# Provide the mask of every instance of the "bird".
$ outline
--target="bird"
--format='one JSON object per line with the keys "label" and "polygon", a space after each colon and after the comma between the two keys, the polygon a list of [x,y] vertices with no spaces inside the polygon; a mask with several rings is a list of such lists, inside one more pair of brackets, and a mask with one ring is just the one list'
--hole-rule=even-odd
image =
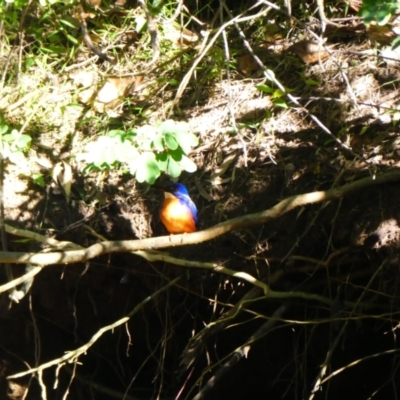
{"label": "bird", "polygon": [[196,205],[193,202],[189,196],[187,188],[181,183],[171,183],[160,189],[164,191],[165,199],[160,210],[160,218],[167,231],[171,234],[191,233],[196,231],[196,226],[198,221]]}

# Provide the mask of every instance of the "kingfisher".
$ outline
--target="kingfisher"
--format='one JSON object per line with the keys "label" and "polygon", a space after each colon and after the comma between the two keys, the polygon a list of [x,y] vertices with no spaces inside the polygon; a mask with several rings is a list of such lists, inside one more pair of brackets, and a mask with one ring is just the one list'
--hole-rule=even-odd
{"label": "kingfisher", "polygon": [[161,189],[164,191],[165,199],[160,210],[160,218],[167,231],[171,234],[190,233],[196,231],[197,217],[197,208],[189,196],[187,188],[182,183],[171,183]]}

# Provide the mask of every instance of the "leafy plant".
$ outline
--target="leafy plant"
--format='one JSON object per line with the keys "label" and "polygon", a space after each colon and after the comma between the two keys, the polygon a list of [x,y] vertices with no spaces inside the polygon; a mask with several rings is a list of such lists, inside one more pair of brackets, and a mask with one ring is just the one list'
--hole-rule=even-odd
{"label": "leafy plant", "polygon": [[32,138],[28,135],[20,133],[17,129],[12,129],[10,132],[10,128],[4,121],[4,119],[0,118],[0,143],[2,154],[4,159],[8,159],[12,162],[16,164],[22,162],[26,162],[24,152],[30,149]]}
{"label": "leafy plant", "polygon": [[[264,93],[266,93],[270,95],[273,104],[278,107],[284,108],[288,108],[285,97],[286,93],[290,93],[293,89],[285,88],[285,92],[284,92],[278,88],[279,89],[276,89],[264,83],[256,86],[257,89]],[[273,71],[269,70],[267,72],[267,76],[270,76],[272,83],[274,79],[274,75]]]}
{"label": "leafy plant", "polygon": [[364,23],[368,24],[375,21],[380,25],[384,25],[389,22],[391,18],[395,13],[399,7],[399,5],[396,1],[384,0],[363,0],[363,5],[360,10],[360,14],[364,19]]}
{"label": "leafy plant", "polygon": [[197,169],[196,164],[187,156],[191,149],[198,145],[198,138],[189,131],[188,123],[167,120],[157,126],[144,126],[135,130],[112,130],[86,146],[85,152],[78,154],[77,159],[87,163],[84,173],[94,170],[98,170],[119,168],[130,172],[140,182],[146,182],[153,184],[163,171],[175,178],[179,177],[182,171],[193,172]]}
{"label": "leafy plant", "polygon": [[31,176],[32,180],[38,185],[43,188],[45,187],[45,183],[44,176],[40,173],[33,173]]}

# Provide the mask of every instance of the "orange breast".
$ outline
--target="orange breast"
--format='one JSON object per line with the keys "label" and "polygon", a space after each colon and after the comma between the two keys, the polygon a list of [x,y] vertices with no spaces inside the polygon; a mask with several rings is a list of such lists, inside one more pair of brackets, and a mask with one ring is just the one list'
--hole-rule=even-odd
{"label": "orange breast", "polygon": [[182,204],[180,202],[177,198],[166,198],[160,211],[160,218],[165,227],[171,234],[187,233],[196,232],[196,225],[193,217],[189,208]]}

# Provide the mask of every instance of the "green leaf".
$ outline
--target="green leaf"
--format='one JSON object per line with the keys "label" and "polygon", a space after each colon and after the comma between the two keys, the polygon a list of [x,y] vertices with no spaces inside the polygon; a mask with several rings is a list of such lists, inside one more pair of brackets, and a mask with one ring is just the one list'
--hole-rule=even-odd
{"label": "green leaf", "polygon": [[163,152],[164,151],[164,147],[163,136],[160,134],[156,134],[153,140],[152,145],[155,150],[159,152]]}
{"label": "green leaf", "polygon": [[2,138],[3,141],[9,143],[13,142],[14,138],[13,135],[9,134],[5,134]]}
{"label": "green leaf", "polygon": [[182,155],[182,158],[179,164],[180,164],[181,168],[186,171],[190,173],[192,173],[196,171],[197,170],[197,166],[191,159],[184,155]]}
{"label": "green leaf", "polygon": [[33,241],[33,240],[29,238],[24,238],[26,239],[21,239],[13,240],[13,243],[28,243],[32,241]]}
{"label": "green leaf", "polygon": [[185,131],[177,131],[175,135],[175,139],[176,139],[180,147],[181,147],[185,154],[187,154],[190,152],[191,148],[196,146],[199,144],[199,140],[197,136],[190,132]]}
{"label": "green leaf", "polygon": [[147,152],[140,155],[137,160],[136,174],[136,178],[138,182],[143,182],[145,181],[152,185],[160,175],[160,171],[157,163],[154,154],[150,152]]}
{"label": "green leaf", "polygon": [[165,153],[160,153],[156,155],[156,160],[158,164],[160,171],[164,172],[167,171],[168,165],[168,155],[164,152]]}
{"label": "green leaf", "polygon": [[392,42],[392,50],[394,50],[398,47],[400,46],[400,37],[396,37]]}
{"label": "green leaf", "polygon": [[164,139],[167,147],[171,150],[176,150],[178,147],[178,143],[175,138],[175,135],[170,133],[166,133],[164,136]]}
{"label": "green leaf", "polygon": [[287,109],[288,107],[288,106],[283,98],[281,98],[273,100],[273,104],[279,107]]}
{"label": "green leaf", "polygon": [[364,23],[368,24],[373,21],[376,21],[380,26],[384,25],[388,22],[398,9],[398,5],[396,1],[384,0],[364,0],[361,8],[359,13],[364,19]]}
{"label": "green leaf", "polygon": [[31,176],[31,177],[35,183],[39,185],[39,186],[43,188],[45,187],[45,183],[43,175],[39,173],[33,173]]}
{"label": "green leaf", "polygon": [[175,161],[173,157],[169,156],[168,159],[168,171],[169,175],[173,178],[175,178],[179,177],[181,173],[181,169],[179,163],[176,161]]}
{"label": "green leaf", "polygon": [[20,135],[14,143],[16,147],[17,148],[21,150],[26,150],[30,148],[30,143],[31,145],[32,138],[28,135],[22,134],[24,135]]}
{"label": "green leaf", "polygon": [[66,36],[69,41],[76,45],[80,44],[79,43],[79,41],[73,36],[69,34],[66,35]]}
{"label": "green leaf", "polygon": [[135,146],[131,143],[127,141],[127,142],[117,144],[115,149],[116,151],[116,155],[119,162],[123,163],[127,163],[133,160],[139,156],[139,153]]}
{"label": "green leaf", "polygon": [[110,130],[107,134],[108,137],[114,138],[119,137],[122,141],[123,136],[125,133],[125,131],[124,130],[114,129],[115,130]]}
{"label": "green leaf", "polygon": [[383,26],[390,22],[392,15],[390,14],[381,13],[381,15],[378,15],[377,19],[378,23],[378,25]]}
{"label": "green leaf", "polygon": [[308,78],[305,82],[307,85],[312,86],[316,86],[320,85],[320,82],[317,81],[310,78]]}
{"label": "green leaf", "polygon": [[177,126],[176,121],[172,120],[167,120],[163,122],[162,122],[160,126],[159,127],[159,131],[164,135],[168,134],[169,133],[175,133],[177,129]]}
{"label": "green leaf", "polygon": [[[7,126],[9,125],[4,125],[6,124],[0,126],[0,135],[2,135],[6,132],[7,132],[9,127]],[[3,139],[4,141],[4,138]]]}
{"label": "green leaf", "polygon": [[274,89],[273,89],[267,85],[263,84],[259,84],[261,85],[257,85],[256,88],[261,91],[266,93],[270,93],[269,94],[274,92]]}
{"label": "green leaf", "polygon": [[136,25],[135,30],[140,34],[142,30],[145,26],[147,22],[146,18],[140,14],[135,16],[135,21]]}
{"label": "green leaf", "polygon": [[271,99],[275,99],[283,97],[285,94],[284,92],[279,89],[275,90],[271,97],[273,98]]}
{"label": "green leaf", "polygon": [[77,20],[70,18],[72,19],[62,19],[62,18],[58,20],[61,24],[65,25],[70,28],[75,29],[79,28],[79,24]]}
{"label": "green leaf", "polygon": [[110,146],[110,147],[102,149],[103,155],[103,163],[105,163],[110,166],[114,164],[114,163],[118,161],[119,156],[116,151],[116,147],[114,146]]}
{"label": "green leaf", "polygon": [[137,131],[135,129],[131,128],[132,129],[128,129],[125,133],[126,140],[127,139],[133,141],[137,136]]}

